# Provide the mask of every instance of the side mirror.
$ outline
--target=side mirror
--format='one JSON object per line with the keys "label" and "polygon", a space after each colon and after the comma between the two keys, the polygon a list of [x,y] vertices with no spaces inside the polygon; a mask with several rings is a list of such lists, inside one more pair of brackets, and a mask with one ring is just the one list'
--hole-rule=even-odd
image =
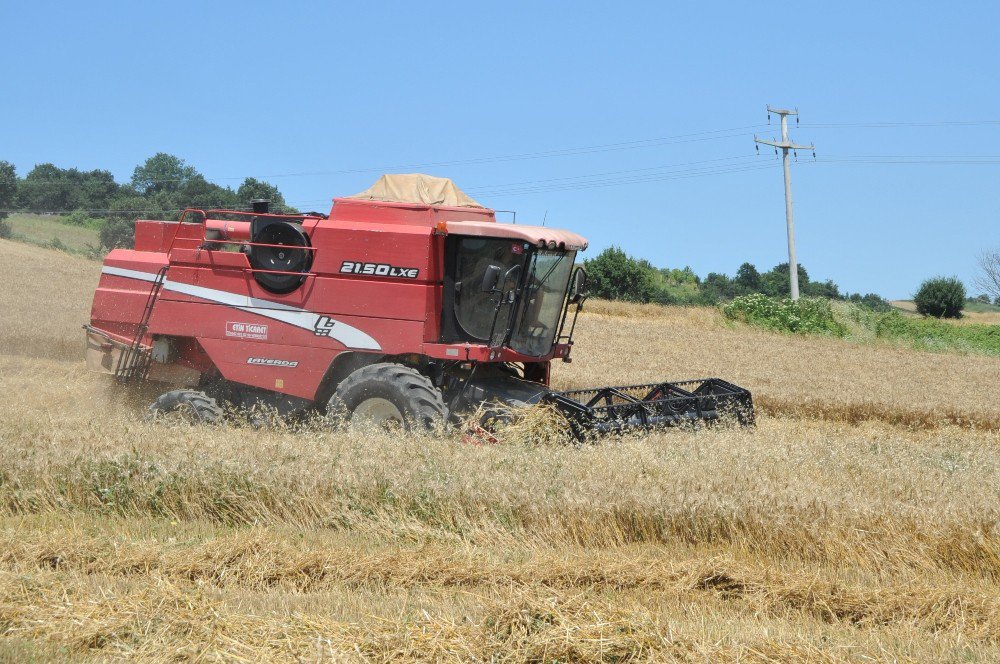
{"label": "side mirror", "polygon": [[498,284],[501,274],[501,267],[496,265],[491,264],[486,268],[481,285],[481,292],[494,292]]}
{"label": "side mirror", "polygon": [[586,290],[587,276],[586,272],[582,266],[576,268],[572,276],[569,294],[569,301],[576,304],[586,297]]}

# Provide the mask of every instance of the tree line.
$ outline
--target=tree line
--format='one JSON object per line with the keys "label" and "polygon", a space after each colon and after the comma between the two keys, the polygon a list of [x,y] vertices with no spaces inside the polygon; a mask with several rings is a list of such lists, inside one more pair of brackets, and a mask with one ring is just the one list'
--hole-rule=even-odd
{"label": "tree line", "polygon": [[[773,297],[790,297],[789,263],[780,263],[764,273],[747,261],[738,267],[734,277],[712,271],[703,280],[689,268],[657,268],[647,260],[634,258],[618,247],[613,246],[584,263],[588,273],[588,288],[593,296],[601,298],[646,303],[693,305],[710,305],[744,295],[758,293]],[[798,272],[800,293],[804,296],[852,301],[879,310],[887,310],[889,306],[885,299],[875,293],[861,294],[842,293],[838,285],[831,280],[813,281],[805,267],[799,263]]]}
{"label": "tree line", "polygon": [[277,187],[249,176],[235,189],[210,182],[192,166],[179,157],[165,153],[157,153],[135,168],[129,183],[118,183],[109,171],[97,169],[88,171],[75,168],[60,168],[50,163],[38,164],[23,177],[18,177],[14,165],[0,160],[0,237],[10,236],[10,227],[4,220],[11,212],[66,214],[70,223],[99,227],[101,247],[107,249],[131,245],[133,240],[133,222],[138,218],[176,220],[186,207],[240,209],[247,208],[251,199],[262,198],[270,200],[274,210],[293,212]]}
{"label": "tree line", "polygon": [[[134,238],[134,220],[138,218],[176,220],[185,208],[247,209],[252,199],[268,199],[276,211],[295,212],[275,185],[248,176],[236,189],[212,183],[180,157],[160,152],[135,167],[128,183],[117,183],[110,171],[60,168],[50,163],[37,164],[22,178],[11,163],[0,160],[0,237],[11,237],[11,227],[5,220],[11,212],[52,213],[65,217],[65,222],[99,229],[101,250],[131,246]],[[686,305],[712,304],[755,293],[776,297],[789,297],[788,263],[780,263],[764,273],[748,261],[739,266],[733,277],[712,271],[703,280],[689,268],[657,268],[646,260],[633,258],[614,245],[585,263],[590,277],[590,291],[599,298]],[[955,279],[936,278],[922,284],[919,296],[931,292],[938,304],[921,313],[938,316],[959,315],[967,296],[964,286]],[[844,294],[832,280],[813,281],[802,264],[798,266],[800,291],[803,296],[848,300],[883,311],[889,306],[879,294]],[[979,303],[1000,305],[1000,251],[985,252],[980,259],[981,276],[977,283],[986,292],[972,299]],[[917,297],[918,309],[926,298]]]}

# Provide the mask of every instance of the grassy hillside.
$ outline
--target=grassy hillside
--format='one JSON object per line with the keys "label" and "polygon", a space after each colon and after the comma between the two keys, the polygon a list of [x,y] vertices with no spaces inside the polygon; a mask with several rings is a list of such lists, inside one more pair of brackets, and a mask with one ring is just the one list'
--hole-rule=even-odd
{"label": "grassy hillside", "polygon": [[[1000,325],[1000,307],[975,301],[967,301],[962,319],[942,319],[953,324],[979,324]],[[917,316],[916,306],[912,300],[897,300],[889,304],[903,312]]]}
{"label": "grassy hillside", "polygon": [[64,217],[20,213],[16,213],[7,218],[12,227],[15,239],[35,245],[59,248],[72,253],[93,254],[100,245],[97,227],[66,224]]}
{"label": "grassy hillside", "polygon": [[[455,435],[405,436],[335,433],[313,425],[300,430],[190,427],[141,421],[150,394],[123,393],[82,367],[82,331],[100,264],[35,247],[0,240],[0,311],[10,312],[0,333],[0,393],[9,395],[0,416],[0,660],[147,661],[539,661],[832,662],[899,661],[990,662],[1000,660],[1000,406],[987,386],[1000,374],[1000,360],[776,334],[728,323],[715,310],[647,307],[595,302],[580,322],[574,363],[555,366],[556,383],[565,387],[717,375],[750,387],[764,410],[758,430],[671,431],[577,448],[521,437],[499,446],[463,446]],[[27,262],[47,266],[47,278],[17,268]]]}

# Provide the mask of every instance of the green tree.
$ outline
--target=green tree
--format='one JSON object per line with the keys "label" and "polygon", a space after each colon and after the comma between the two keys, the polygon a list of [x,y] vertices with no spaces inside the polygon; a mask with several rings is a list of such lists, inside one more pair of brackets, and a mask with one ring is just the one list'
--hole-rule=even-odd
{"label": "green tree", "polygon": [[115,181],[110,172],[104,170],[82,171],[75,168],[62,169],[50,163],[37,164],[18,185],[17,206],[22,209],[41,212],[61,212],[78,209],[97,210],[106,210],[111,201],[119,196],[120,187]]}
{"label": "green tree", "polygon": [[674,268],[654,268],[650,265],[654,281],[655,292],[650,301],[662,304],[676,304],[687,305],[699,303],[700,290],[700,280],[690,267],[686,266],[682,269]]}
{"label": "green tree", "polygon": [[761,276],[756,267],[751,263],[745,261],[738,269],[734,281],[736,289],[740,294],[759,293],[762,287]]}
{"label": "green tree", "polygon": [[286,206],[285,200],[283,196],[276,186],[264,181],[260,181],[251,177],[247,177],[236,191],[236,198],[239,206],[249,206],[250,202],[255,199],[262,199],[270,201],[272,210],[283,210]]}
{"label": "green tree", "polygon": [[[786,262],[777,265],[768,272],[761,275],[761,285],[763,293],[773,297],[789,297],[791,290],[789,279],[789,264]],[[800,292],[804,294],[809,283],[809,277],[805,268],[802,264],[798,264],[798,279]]]}
{"label": "green tree", "polygon": [[189,207],[202,209],[221,208],[229,209],[238,206],[237,196],[229,187],[223,187],[208,181],[201,175],[196,175],[183,184],[175,193],[170,196],[168,208],[172,210],[181,210]]}
{"label": "green tree", "polygon": [[847,295],[845,299],[851,302],[865,307],[877,312],[888,312],[892,310],[892,306],[882,297],[874,293],[870,293],[863,295],[859,293]]}
{"label": "green tree", "polygon": [[914,298],[917,310],[919,314],[940,318],[960,318],[965,304],[966,292],[964,285],[955,277],[936,277],[923,282]]}
{"label": "green tree", "polygon": [[77,207],[88,210],[104,210],[108,209],[112,201],[121,196],[121,186],[114,180],[113,176],[108,170],[94,170],[87,172],[79,172],[78,178],[79,182],[77,196]]}
{"label": "green tree", "polygon": [[13,207],[17,190],[17,177],[14,165],[5,161],[0,161],[0,238],[6,239],[12,237],[12,228],[6,218],[11,207]]}
{"label": "green tree", "polygon": [[705,295],[705,300],[713,303],[717,302],[721,299],[729,299],[735,296],[735,291],[734,282],[725,274],[710,272],[702,282],[702,289]]}
{"label": "green tree", "polygon": [[623,300],[637,302],[649,302],[655,293],[654,278],[648,263],[630,257],[620,248],[612,246],[584,264],[588,274],[588,289],[594,297],[616,300]]}
{"label": "green tree", "polygon": [[838,286],[831,280],[827,280],[823,282],[811,281],[804,284],[804,286],[800,286],[803,295],[810,297],[817,297],[831,299],[842,299]]}
{"label": "green tree", "polygon": [[134,224],[137,218],[149,215],[142,214],[148,203],[143,197],[125,197],[117,199],[110,204],[110,210],[99,232],[99,238],[102,249],[108,250],[119,248],[131,248],[134,244]]}
{"label": "green tree", "polygon": [[18,207],[31,211],[62,211],[76,208],[72,184],[67,176],[66,172],[50,163],[36,164],[18,184]]}
{"label": "green tree", "polygon": [[236,196],[232,189],[209,182],[199,173],[170,191],[162,190],[146,197],[148,211],[145,214],[145,218],[177,220],[185,208],[192,208],[206,210],[220,208],[228,209],[236,206]]}
{"label": "green tree", "polygon": [[163,192],[177,192],[190,180],[198,175],[195,168],[186,164],[183,160],[173,155],[161,152],[149,158],[141,165],[135,168],[130,182],[140,195],[147,196]]}

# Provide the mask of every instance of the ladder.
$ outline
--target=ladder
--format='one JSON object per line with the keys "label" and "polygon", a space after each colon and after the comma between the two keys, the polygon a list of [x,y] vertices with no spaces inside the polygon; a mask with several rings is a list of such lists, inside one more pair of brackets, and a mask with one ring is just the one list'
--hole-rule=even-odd
{"label": "ladder", "polygon": [[143,314],[131,344],[123,349],[118,361],[115,371],[115,376],[118,382],[123,384],[136,380],[145,380],[152,361],[152,346],[147,347],[142,343],[147,332],[154,305],[161,291],[166,278],[166,274],[169,266],[165,265],[158,272],[153,282],[145,304]]}

